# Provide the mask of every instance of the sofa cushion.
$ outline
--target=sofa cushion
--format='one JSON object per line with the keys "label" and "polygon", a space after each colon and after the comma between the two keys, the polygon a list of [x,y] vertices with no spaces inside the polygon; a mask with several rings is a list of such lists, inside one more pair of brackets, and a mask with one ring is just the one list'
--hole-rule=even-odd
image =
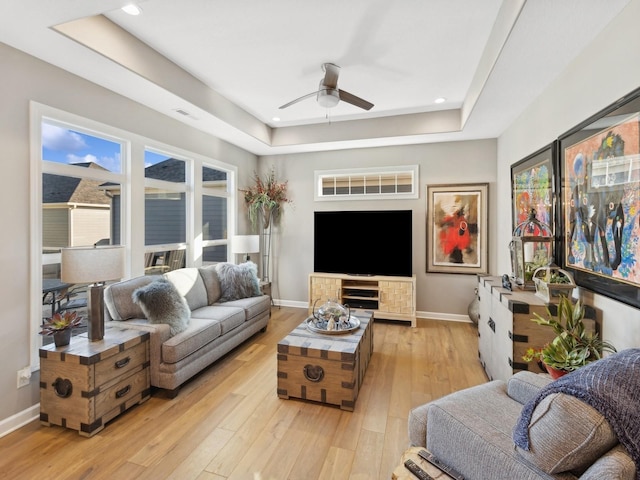
{"label": "sofa cushion", "polygon": [[201,307],[208,305],[207,292],[205,288],[204,282],[197,268],[182,268],[165,273],[163,276],[174,285],[178,292],[185,298],[190,310],[194,310]]}
{"label": "sofa cushion", "polygon": [[219,304],[214,306],[209,306],[201,308],[192,312],[192,318],[197,318],[201,319],[214,320],[220,323],[221,333],[223,335],[229,332],[245,322],[245,313],[243,309],[237,307],[225,306]]}
{"label": "sofa cushion", "polygon": [[137,289],[132,294],[133,301],[139,305],[150,323],[161,323],[168,324],[171,330],[171,334],[175,335],[185,330],[189,323],[190,315],[190,311],[186,301],[171,282],[163,278],[161,278],[153,282]]}
{"label": "sofa cushion", "polygon": [[260,295],[259,280],[257,276],[257,265],[252,262],[247,262],[237,265],[229,263],[220,263],[216,265],[216,270],[221,286],[221,295],[220,302],[225,302]]}
{"label": "sofa cushion", "polygon": [[135,278],[108,285],[104,292],[104,297],[105,305],[112,320],[121,321],[136,318],[145,318],[145,315],[140,306],[133,301],[132,294],[134,290],[147,285],[161,277],[158,276],[141,276]]}
{"label": "sofa cushion", "polygon": [[245,313],[245,319],[250,320],[258,315],[259,315],[270,309],[271,301],[270,297],[267,295],[259,295],[261,296],[240,299],[226,302],[218,305],[230,306],[242,308]]}
{"label": "sofa cushion", "polygon": [[213,320],[197,318],[191,318],[188,328],[184,331],[163,342],[162,347],[162,361],[166,363],[176,363],[190,355],[217,338],[222,334],[220,322]]}
{"label": "sofa cushion", "polygon": [[617,444],[618,440],[611,427],[604,417],[591,406],[572,396],[562,393],[553,393],[544,398],[535,408],[528,428],[530,451],[515,447],[522,458],[549,474],[571,471],[582,472],[606,452]]}
{"label": "sofa cushion", "polygon": [[552,381],[551,377],[549,375],[540,373],[539,374],[527,371],[520,371],[510,377],[507,383],[507,392],[510,397],[524,405],[535,397],[543,387]]}
{"label": "sofa cushion", "polygon": [[217,274],[215,265],[211,265],[199,268],[199,271],[204,283],[207,293],[208,301],[208,305],[212,305],[220,299],[221,295],[221,288],[219,279]]}

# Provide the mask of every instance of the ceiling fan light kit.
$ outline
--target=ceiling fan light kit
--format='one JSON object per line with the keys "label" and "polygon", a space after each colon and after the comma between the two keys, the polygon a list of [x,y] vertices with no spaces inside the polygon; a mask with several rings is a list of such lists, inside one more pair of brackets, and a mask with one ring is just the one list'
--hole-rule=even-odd
{"label": "ceiling fan light kit", "polygon": [[320,106],[327,108],[331,108],[336,107],[340,100],[340,97],[338,91],[334,89],[322,89],[318,91],[317,97],[317,101]]}
{"label": "ceiling fan light kit", "polygon": [[278,108],[282,109],[286,108],[307,98],[315,96],[318,104],[324,108],[333,108],[341,101],[348,103],[365,110],[369,110],[375,105],[363,99],[343,90],[337,88],[338,79],[340,67],[331,63],[323,63],[322,68],[325,73],[325,77],[321,80],[317,91],[305,95],[283,105]]}

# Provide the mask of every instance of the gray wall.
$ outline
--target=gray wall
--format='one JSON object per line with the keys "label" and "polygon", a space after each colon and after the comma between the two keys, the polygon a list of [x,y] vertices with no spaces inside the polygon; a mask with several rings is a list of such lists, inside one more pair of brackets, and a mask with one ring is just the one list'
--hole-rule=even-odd
{"label": "gray wall", "polygon": [[[510,197],[510,165],[542,147],[626,94],[640,87],[640,30],[637,25],[637,20],[640,16],[640,0],[632,0],[629,4],[550,86],[510,127],[498,140],[498,196],[505,199]],[[602,310],[603,337],[612,342],[618,349],[640,346],[640,312],[621,303],[589,292],[579,292],[587,301]],[[510,223],[506,221],[498,224],[497,239],[501,253],[498,257],[498,272],[506,272],[509,268],[509,257],[506,248],[511,236]],[[498,205],[498,217],[509,219],[510,205],[507,201]]]}
{"label": "gray wall", "polygon": [[[0,144],[3,150],[2,162],[5,172],[11,175],[11,181],[6,181],[0,191],[0,203],[4,206],[0,217],[5,230],[12,234],[0,236],[0,262],[3,274],[0,278],[0,289],[4,300],[0,315],[0,432],[4,430],[1,426],[11,422],[10,417],[26,410],[39,402],[39,380],[37,372],[32,376],[29,387],[17,389],[17,371],[29,365],[30,344],[29,295],[30,282],[29,257],[31,237],[30,218],[30,167],[29,104],[31,100],[148,137],[158,141],[238,166],[239,170],[239,185],[247,184],[257,166],[257,157],[217,138],[187,126],[100,87],[0,43],[0,64],[2,68],[0,79],[0,103],[2,110],[0,117]],[[248,227],[240,221],[239,231],[243,232]]]}
{"label": "gray wall", "polygon": [[[289,193],[295,204],[286,205],[282,223],[273,233],[274,296],[285,301],[306,303],[308,299],[308,276],[313,270],[313,211],[321,210],[409,209],[413,211],[413,270],[417,278],[417,308],[420,314],[441,318],[466,316],[467,306],[474,296],[475,275],[426,274],[426,184],[489,183],[489,232],[495,231],[497,198],[495,185],[496,175],[496,140],[474,141],[417,145],[260,157],[261,169],[267,169],[273,164],[279,178],[288,180]],[[319,170],[419,164],[419,198],[414,200],[323,201],[314,202],[314,171]],[[494,272],[496,254],[490,237],[489,262]]]}

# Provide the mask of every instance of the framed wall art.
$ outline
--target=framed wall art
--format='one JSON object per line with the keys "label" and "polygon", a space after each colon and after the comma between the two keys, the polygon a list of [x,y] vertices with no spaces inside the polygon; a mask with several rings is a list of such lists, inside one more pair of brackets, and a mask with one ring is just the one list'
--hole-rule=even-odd
{"label": "framed wall art", "polygon": [[442,273],[458,273],[467,274],[488,273],[488,183],[481,184],[427,185],[427,272]]}
{"label": "framed wall art", "polygon": [[535,209],[537,220],[547,225],[555,232],[556,214],[556,193],[555,178],[557,151],[557,141],[550,144],[512,165],[511,170],[512,192],[512,231],[520,224],[528,220],[531,209]]}
{"label": "framed wall art", "polygon": [[557,249],[562,252],[562,266],[572,272],[578,285],[636,307],[640,307],[640,88],[594,116],[559,139],[562,208],[560,227],[562,232]]}

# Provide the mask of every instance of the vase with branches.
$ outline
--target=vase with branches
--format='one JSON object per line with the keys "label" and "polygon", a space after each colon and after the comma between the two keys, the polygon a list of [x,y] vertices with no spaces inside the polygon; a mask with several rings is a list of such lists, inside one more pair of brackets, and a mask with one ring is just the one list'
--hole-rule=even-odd
{"label": "vase with branches", "polygon": [[271,246],[271,226],[278,223],[281,217],[284,204],[292,203],[290,199],[287,195],[287,181],[278,181],[275,172],[275,168],[272,166],[264,178],[254,172],[254,184],[247,188],[239,190],[244,194],[245,203],[248,209],[249,218],[252,225],[255,229],[260,218],[262,221],[261,245],[262,265],[262,280],[269,283],[269,262]]}
{"label": "vase with branches", "polygon": [[264,230],[268,229],[272,223],[277,224],[281,216],[283,205],[292,201],[287,197],[287,181],[278,181],[275,172],[275,167],[271,168],[264,178],[261,177],[254,171],[254,184],[246,189],[239,189],[244,195],[245,203],[248,209],[249,218],[253,226],[255,227],[260,216],[263,222],[262,226]]}

